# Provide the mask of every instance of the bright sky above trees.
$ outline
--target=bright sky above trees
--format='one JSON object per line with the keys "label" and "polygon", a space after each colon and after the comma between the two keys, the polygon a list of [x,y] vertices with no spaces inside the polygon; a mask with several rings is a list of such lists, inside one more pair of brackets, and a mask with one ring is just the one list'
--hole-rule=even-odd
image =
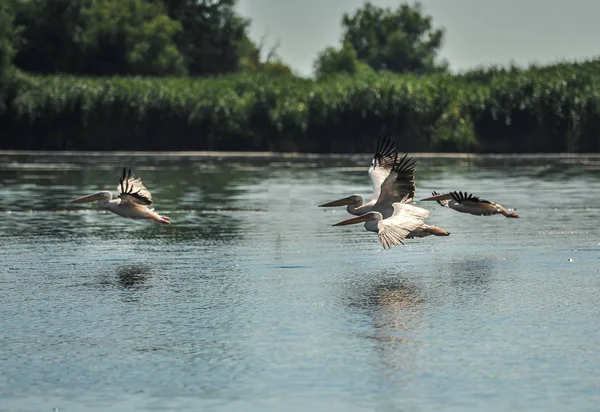
{"label": "bright sky above trees", "polygon": [[[600,36],[600,27],[597,23],[597,18],[600,14],[600,0],[421,0],[425,13],[433,17],[434,26],[446,28],[445,42],[439,55],[449,61],[451,70],[462,70],[481,65],[499,64],[507,65],[513,62],[524,65],[531,63],[548,63],[566,59],[582,59],[600,56],[600,46],[597,41]],[[340,47],[341,21],[343,12],[352,12],[363,4],[365,0],[239,0],[237,8],[242,15],[251,19],[250,35],[256,42],[268,31],[267,45],[272,45],[280,38],[279,56],[300,74],[307,75],[312,74],[313,62],[317,54],[329,46]],[[384,7],[395,7],[402,2],[395,0],[370,0],[373,4]]]}

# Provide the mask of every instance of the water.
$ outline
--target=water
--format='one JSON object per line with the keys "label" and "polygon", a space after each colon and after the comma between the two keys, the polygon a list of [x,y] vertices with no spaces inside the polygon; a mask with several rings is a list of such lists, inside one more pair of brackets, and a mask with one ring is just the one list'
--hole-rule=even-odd
{"label": "water", "polygon": [[[318,204],[354,193],[369,194],[370,187],[365,168],[370,156],[332,157],[238,157],[91,155],[68,156],[0,155],[0,411],[138,410],[209,411],[358,411],[417,410],[422,411],[597,410],[600,400],[600,228],[600,158],[418,159],[417,198],[427,197],[432,190],[466,190],[517,209],[521,219],[470,216],[423,202],[432,212],[429,222],[453,232],[450,237],[408,241],[406,246],[383,250],[374,235],[359,227],[331,227],[348,216],[343,209],[318,209]],[[122,164],[132,165],[154,196],[157,211],[173,218],[173,226],[124,219],[86,205],[68,204],[68,200],[103,189],[116,190]]]}

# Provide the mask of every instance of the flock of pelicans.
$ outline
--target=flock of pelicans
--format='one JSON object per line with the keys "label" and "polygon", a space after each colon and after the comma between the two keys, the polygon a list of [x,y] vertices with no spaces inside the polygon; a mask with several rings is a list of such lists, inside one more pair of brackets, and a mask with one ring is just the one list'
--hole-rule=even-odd
{"label": "flock of pelicans", "polygon": [[[349,213],[356,216],[332,225],[338,226],[363,223],[366,230],[378,233],[379,240],[385,249],[395,245],[404,244],[404,240],[432,235],[439,236],[449,236],[449,232],[439,227],[424,223],[430,212],[413,204],[415,192],[415,161],[407,155],[399,156],[399,150],[390,137],[381,137],[378,141],[374,157],[368,172],[373,184],[373,197],[366,203],[361,195],[353,195],[320,205],[320,207],[346,206]],[[79,203],[97,201],[97,206],[123,217],[138,219],[150,219],[165,224],[172,223],[169,217],[160,215],[150,208],[153,202],[151,195],[140,179],[124,167],[118,188],[119,194],[118,199],[114,199],[111,191],[103,191],[75,199],[70,202]],[[520,217],[512,210],[505,208],[497,203],[488,201],[464,192],[452,192],[441,194],[434,191],[431,196],[421,201],[437,201],[440,205],[465,213],[485,216],[500,214],[510,218]]]}

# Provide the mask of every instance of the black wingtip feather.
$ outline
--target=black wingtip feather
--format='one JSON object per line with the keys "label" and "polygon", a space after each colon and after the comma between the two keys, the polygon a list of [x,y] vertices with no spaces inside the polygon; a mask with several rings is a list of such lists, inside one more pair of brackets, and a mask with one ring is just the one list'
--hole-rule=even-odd
{"label": "black wingtip feather", "polygon": [[479,202],[488,203],[490,203],[484,200],[483,200],[476,196],[465,191],[464,193],[461,191],[453,191],[455,192],[450,192],[450,194],[454,200],[458,203],[466,201]]}
{"label": "black wingtip feather", "polygon": [[378,140],[374,157],[376,165],[380,165],[384,163],[384,159],[388,158],[395,159],[397,155],[398,150],[393,140],[388,136],[381,136]]}
{"label": "black wingtip feather", "polygon": [[[152,200],[140,195],[142,189],[141,188],[134,192],[133,193],[134,185],[132,181],[135,177],[133,173],[131,168],[123,167],[123,176],[119,179],[121,194],[132,196],[140,200],[144,204],[148,206],[152,204]],[[121,195],[118,196],[121,197]]]}
{"label": "black wingtip feather", "polygon": [[408,157],[408,154],[405,154],[399,162],[397,157],[396,160],[392,170],[399,173],[404,172],[412,172],[415,170],[416,166],[416,162],[414,158]]}

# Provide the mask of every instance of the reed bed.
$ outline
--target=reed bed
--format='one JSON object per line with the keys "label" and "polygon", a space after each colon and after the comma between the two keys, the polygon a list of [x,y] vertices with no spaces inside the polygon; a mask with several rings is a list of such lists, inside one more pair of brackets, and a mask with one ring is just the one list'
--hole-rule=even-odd
{"label": "reed bed", "polygon": [[373,74],[357,77],[341,76],[319,82],[290,76],[238,75],[208,78],[151,78],[131,77],[95,78],[20,74],[7,86],[0,109],[0,147],[4,149],[92,150],[215,150],[327,152],[363,152],[372,150],[372,138],[384,133],[395,136],[404,151],[481,152],[600,152],[600,142],[595,132],[600,124],[600,60],[579,63],[564,63],[543,67],[476,70],[456,75],[413,76],[409,75]]}

